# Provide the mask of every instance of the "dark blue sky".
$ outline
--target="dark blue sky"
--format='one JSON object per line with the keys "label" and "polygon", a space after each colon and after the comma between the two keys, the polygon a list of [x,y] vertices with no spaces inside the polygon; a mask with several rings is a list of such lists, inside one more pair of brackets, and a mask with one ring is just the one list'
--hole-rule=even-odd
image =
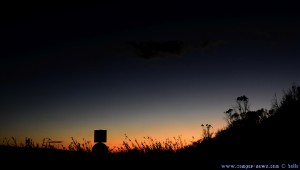
{"label": "dark blue sky", "polygon": [[192,136],[201,137],[201,123],[211,123],[216,129],[224,127],[223,112],[234,104],[235,98],[242,95],[248,96],[253,110],[263,108],[269,109],[274,93],[281,95],[283,89],[289,88],[294,83],[299,84],[300,62],[299,39],[299,16],[283,6],[280,14],[276,8],[257,7],[255,13],[251,5],[244,8],[213,6],[209,4],[184,4],[180,3],[164,4],[143,3],[133,5],[124,3],[88,4],[41,4],[37,5],[23,4],[16,5],[8,4],[1,14],[1,79],[0,99],[1,123],[0,138],[14,136],[20,138],[31,137],[38,140],[44,137],[50,137],[58,140],[69,141],[71,137],[93,139],[93,129],[108,129],[110,145],[116,145],[121,143],[125,133],[133,137],[152,136],[159,139],[168,138],[182,134],[188,141]]}

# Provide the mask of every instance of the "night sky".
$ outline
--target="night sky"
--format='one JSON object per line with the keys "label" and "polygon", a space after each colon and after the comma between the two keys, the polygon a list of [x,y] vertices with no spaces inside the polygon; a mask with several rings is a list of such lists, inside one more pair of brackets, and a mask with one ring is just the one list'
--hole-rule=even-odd
{"label": "night sky", "polygon": [[292,7],[278,6],[273,8],[270,4],[263,6],[242,5],[238,8],[223,4],[184,4],[180,2],[168,3],[113,3],[83,4],[78,2],[55,4],[38,4],[25,2],[20,4],[5,4],[1,6],[0,49],[0,72],[1,76],[0,95],[0,139],[14,137],[23,142],[26,136],[39,143],[45,137],[63,141],[68,145],[72,137],[81,142],[83,137],[92,142],[94,129],[108,129],[108,137],[107,146],[119,146],[125,138],[125,133],[131,138],[142,139],[149,136],[159,140],[181,136],[188,144],[193,138],[198,139],[202,136],[201,124],[211,124],[216,131],[226,125],[223,112],[235,104],[236,97],[246,95],[250,101],[250,109],[254,110],[262,108],[270,109],[275,92],[279,98],[283,90],[289,88],[293,83],[300,84],[300,48],[300,16],[294,13]]}

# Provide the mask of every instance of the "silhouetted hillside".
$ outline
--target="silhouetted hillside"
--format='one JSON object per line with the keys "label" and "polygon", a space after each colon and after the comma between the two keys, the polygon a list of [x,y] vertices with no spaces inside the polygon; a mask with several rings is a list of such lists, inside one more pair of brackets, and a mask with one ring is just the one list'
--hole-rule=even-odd
{"label": "silhouetted hillside", "polygon": [[300,141],[298,135],[298,115],[300,112],[300,87],[295,85],[285,92],[281,101],[275,101],[271,110],[262,109],[255,111],[250,111],[247,104],[248,100],[246,96],[237,97],[237,106],[234,107],[225,112],[228,119],[228,126],[224,129],[218,131],[215,137],[203,141],[196,146],[195,149],[189,152],[196,154],[187,159],[196,159],[200,158],[208,161],[213,160],[220,164],[266,164],[299,163],[299,158],[295,155],[299,154],[299,147]]}
{"label": "silhouetted hillside", "polygon": [[154,142],[149,138],[152,143],[148,144],[145,142],[138,143],[137,141],[130,143],[124,142],[124,148],[116,152],[109,152],[101,157],[92,153],[90,150],[85,150],[79,149],[71,151],[51,148],[43,148],[25,147],[0,146],[0,158],[2,163],[19,162],[30,162],[69,163],[73,165],[82,163],[88,165],[109,165],[130,164],[135,165],[139,162],[148,162],[144,165],[156,165],[156,163],[162,163],[171,166],[184,165],[189,166],[208,167],[219,167],[224,164],[288,164],[299,163],[299,145],[300,141],[298,135],[298,115],[300,112],[300,86],[293,85],[289,90],[285,91],[281,101],[274,100],[271,110],[262,109],[251,111],[248,104],[248,98],[245,96],[241,96],[236,99],[236,106],[230,108],[224,113],[227,119],[228,125],[225,129],[219,130],[214,137],[210,131],[211,125],[202,125],[204,134],[203,138],[187,146],[182,146],[179,139],[175,143],[169,142]]}

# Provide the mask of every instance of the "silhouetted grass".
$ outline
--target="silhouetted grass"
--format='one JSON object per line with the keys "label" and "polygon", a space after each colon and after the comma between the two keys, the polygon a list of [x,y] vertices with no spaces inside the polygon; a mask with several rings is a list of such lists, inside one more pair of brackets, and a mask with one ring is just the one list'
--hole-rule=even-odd
{"label": "silhouetted grass", "polygon": [[91,142],[86,140],[83,137],[83,143],[81,143],[76,140],[72,137],[71,136],[72,141],[69,145],[68,147],[69,151],[87,152],[92,152],[92,146]]}
{"label": "silhouetted grass", "polygon": [[131,140],[125,133],[125,141],[123,141],[123,143],[121,147],[118,147],[116,152],[127,152],[136,151],[136,150],[142,153],[146,153],[154,151],[169,151],[175,153],[176,153],[176,151],[185,147],[186,143],[187,142],[182,141],[181,136],[175,137],[173,137],[173,140],[167,139],[164,140],[166,141],[159,141],[148,136],[149,137],[144,137],[144,140],[139,142],[137,139]]}
{"label": "silhouetted grass", "polygon": [[[33,148],[37,148],[54,149],[61,149],[65,150],[65,147],[62,145],[56,145],[56,146],[53,144],[58,144],[63,142],[61,141],[54,141],[49,138],[44,138],[42,142],[42,144],[37,143],[33,142],[33,139],[26,137],[24,143],[22,142],[18,143],[16,139],[14,137],[8,138],[5,137],[2,142],[2,146],[15,147]],[[60,148],[61,147],[63,148]]]}

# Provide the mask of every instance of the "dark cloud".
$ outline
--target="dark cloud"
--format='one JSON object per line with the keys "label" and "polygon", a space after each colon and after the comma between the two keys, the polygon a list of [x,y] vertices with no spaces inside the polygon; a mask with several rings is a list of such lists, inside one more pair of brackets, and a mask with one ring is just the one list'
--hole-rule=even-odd
{"label": "dark cloud", "polygon": [[224,43],[224,41],[220,40],[213,40],[206,37],[202,38],[197,41],[193,42],[189,42],[177,40],[161,41],[151,41],[131,42],[127,43],[132,47],[134,52],[137,57],[142,58],[147,60],[151,59],[160,58],[176,58],[180,57],[186,53],[194,51],[202,52],[203,51],[210,50],[214,50],[214,46],[215,47]]}
{"label": "dark cloud", "polygon": [[136,51],[138,56],[139,56],[145,59],[160,58],[162,58],[174,56],[179,56],[182,52],[184,48],[184,43],[180,41],[172,40],[168,41],[162,42],[149,41],[141,42],[129,42],[129,43]]}

